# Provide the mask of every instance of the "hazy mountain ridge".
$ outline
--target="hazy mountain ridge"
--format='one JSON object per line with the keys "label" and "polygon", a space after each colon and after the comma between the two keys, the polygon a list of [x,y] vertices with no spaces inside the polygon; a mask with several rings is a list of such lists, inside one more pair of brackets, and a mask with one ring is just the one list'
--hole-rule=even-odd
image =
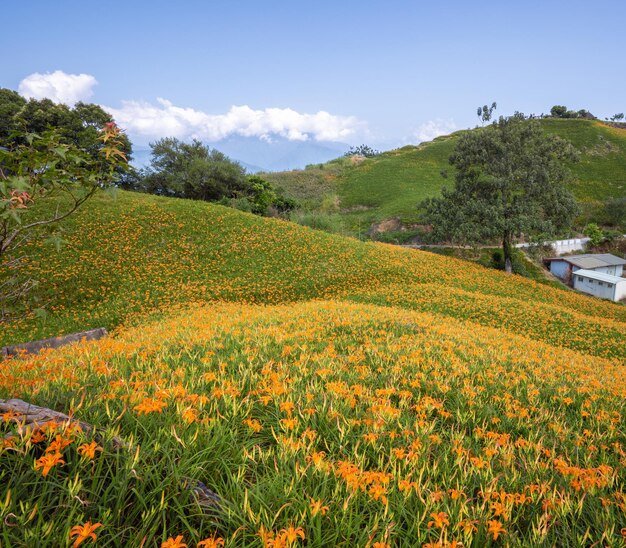
{"label": "hazy mountain ridge", "polygon": [[[350,145],[344,143],[308,140],[304,141],[293,141],[283,138],[261,139],[253,137],[246,137],[234,136],[223,140],[205,144],[222,152],[232,159],[239,162],[250,173],[265,171],[283,171],[303,168],[307,165],[312,164],[324,163],[340,156],[349,149]],[[139,169],[145,167],[149,164],[151,150],[148,146],[139,145],[134,147],[132,164]]]}

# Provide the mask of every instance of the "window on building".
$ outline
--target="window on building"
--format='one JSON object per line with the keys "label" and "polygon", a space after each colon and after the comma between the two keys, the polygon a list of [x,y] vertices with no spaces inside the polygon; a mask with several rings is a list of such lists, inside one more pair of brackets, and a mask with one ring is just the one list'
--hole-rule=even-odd
{"label": "window on building", "polygon": [[598,284],[599,286],[603,286],[604,285],[602,281],[599,281]]}

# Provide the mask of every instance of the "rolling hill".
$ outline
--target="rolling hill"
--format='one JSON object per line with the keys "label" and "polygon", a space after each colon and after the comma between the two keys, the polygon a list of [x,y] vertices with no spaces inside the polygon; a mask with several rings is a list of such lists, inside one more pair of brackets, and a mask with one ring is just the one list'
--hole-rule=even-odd
{"label": "rolling hill", "polygon": [[49,313],[2,326],[1,344],[104,325],[114,331],[110,337],[0,363],[0,400],[16,398],[61,411],[98,428],[94,431],[60,421],[25,429],[22,416],[7,410],[0,417],[0,539],[8,546],[57,545],[93,531],[100,546],[343,546],[501,545],[620,545],[625,501],[626,441],[623,425],[626,396],[626,307],[446,257],[323,233],[280,220],[257,217],[213,204],[122,192],[99,195],[66,223],[61,250],[42,242],[29,245],[22,273],[41,281],[36,291]]}
{"label": "rolling hill", "polygon": [[[460,131],[417,146],[408,146],[360,161],[342,158],[299,171],[263,174],[278,186],[290,197],[304,201],[306,207],[318,210],[325,195],[337,195],[339,203],[339,213],[346,231],[353,234],[365,232],[372,224],[398,217],[406,226],[420,221],[415,205],[425,198],[438,195],[443,185],[453,185],[453,172],[447,163]],[[610,198],[626,196],[626,129],[610,126],[598,121],[575,119],[541,119],[541,123],[545,131],[568,140],[580,151],[580,161],[572,166],[574,181],[572,191],[582,206],[584,220],[593,219],[600,202]],[[450,174],[446,180],[440,175],[444,169]]]}
{"label": "rolling hill", "polygon": [[[120,191],[113,194],[101,193],[64,224],[64,244],[59,251],[44,240],[33,243],[20,267],[23,275],[40,281],[36,292],[40,302],[47,303],[48,316],[28,318],[2,329],[1,344],[101,326],[112,328],[153,312],[164,313],[172,306],[197,302],[230,301],[271,304],[338,297],[366,302],[389,302],[409,308],[465,317],[493,326],[509,321],[512,329],[533,330],[540,337],[567,346],[585,345],[604,355],[626,355],[626,349],[608,340],[600,346],[593,341],[561,336],[559,329],[576,332],[577,320],[592,322],[600,334],[605,321],[610,332],[626,319],[625,307],[605,303],[515,277],[515,284],[504,274],[451,258],[349,239],[316,231],[283,220],[263,218],[208,203],[158,197]],[[542,327],[537,330],[524,319],[529,315],[540,314]],[[494,302],[508,303],[512,306],[494,307]]]}

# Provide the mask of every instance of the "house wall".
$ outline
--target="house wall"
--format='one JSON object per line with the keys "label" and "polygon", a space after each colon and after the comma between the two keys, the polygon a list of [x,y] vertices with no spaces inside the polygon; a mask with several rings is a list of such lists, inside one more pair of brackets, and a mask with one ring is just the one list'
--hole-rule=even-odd
{"label": "house wall", "polygon": [[[573,273],[582,268],[572,265],[565,261],[557,260],[550,263],[550,272],[559,278],[564,279],[567,277],[569,267]],[[623,273],[623,268],[622,264],[617,266],[611,266],[599,267],[591,269],[590,270],[620,277]]]}
{"label": "house wall", "polygon": [[595,271],[604,273],[620,277],[621,275],[622,277],[622,269],[623,269],[622,265],[618,265],[620,266],[610,266],[594,268],[593,270]]}
{"label": "house wall", "polygon": [[[615,286],[620,287],[618,286],[625,285],[621,283],[617,284],[612,284],[611,288],[607,282],[605,282],[589,278],[585,276],[574,275],[573,285],[576,290],[590,294],[594,296],[611,300],[615,300]],[[582,276],[582,282],[580,279]]]}
{"label": "house wall", "polygon": [[560,260],[550,261],[550,272],[557,277],[564,280],[567,276],[570,265],[565,261]]}
{"label": "house wall", "polygon": [[574,251],[580,251],[584,250],[586,245],[590,239],[588,238],[574,238],[576,239],[563,240],[559,240],[552,243],[553,246],[557,255],[561,255],[566,253],[570,253]]}
{"label": "house wall", "polygon": [[626,280],[616,284],[615,289],[614,301],[618,301],[622,299],[626,299]]}

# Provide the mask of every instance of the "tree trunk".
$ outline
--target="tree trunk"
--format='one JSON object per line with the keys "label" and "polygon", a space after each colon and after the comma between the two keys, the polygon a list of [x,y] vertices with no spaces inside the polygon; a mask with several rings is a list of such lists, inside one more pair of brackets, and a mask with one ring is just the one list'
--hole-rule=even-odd
{"label": "tree trunk", "polygon": [[505,267],[505,271],[508,275],[512,273],[512,246],[508,235],[505,235],[503,239],[503,251]]}

